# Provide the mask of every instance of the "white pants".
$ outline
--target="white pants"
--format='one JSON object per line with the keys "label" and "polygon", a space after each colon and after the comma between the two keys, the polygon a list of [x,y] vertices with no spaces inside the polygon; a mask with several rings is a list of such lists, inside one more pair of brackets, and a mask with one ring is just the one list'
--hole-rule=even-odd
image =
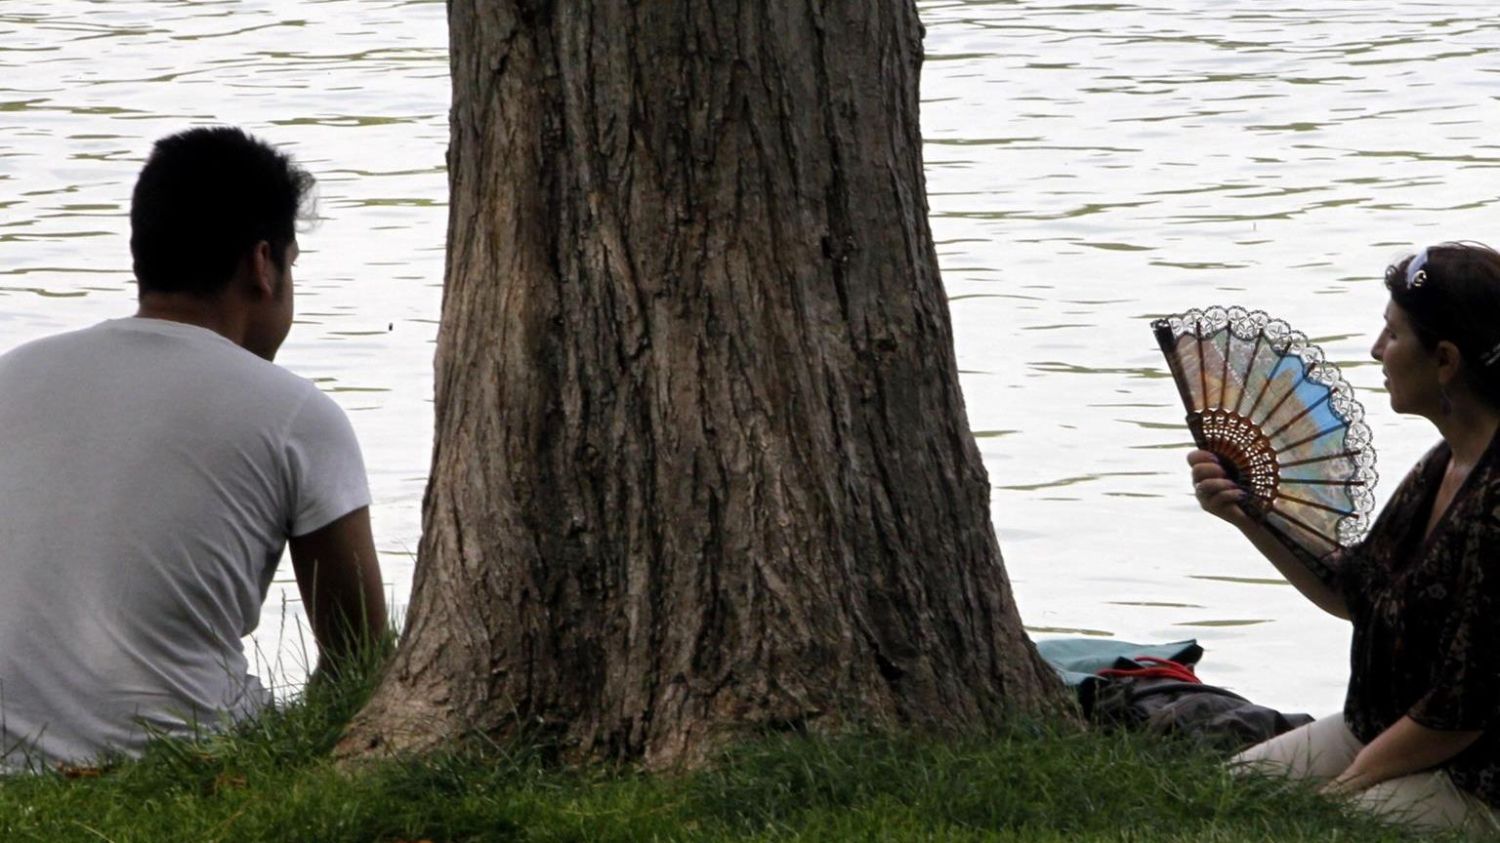
{"label": "white pants", "polygon": [[[1355,795],[1355,802],[1374,813],[1424,829],[1461,829],[1473,836],[1500,834],[1500,815],[1482,800],[1456,787],[1447,773],[1441,770],[1429,770],[1381,782]],[[1230,763],[1238,771],[1250,770],[1321,782],[1329,781],[1345,770],[1364,745],[1346,727],[1342,714],[1323,718],[1252,747],[1237,755]]]}

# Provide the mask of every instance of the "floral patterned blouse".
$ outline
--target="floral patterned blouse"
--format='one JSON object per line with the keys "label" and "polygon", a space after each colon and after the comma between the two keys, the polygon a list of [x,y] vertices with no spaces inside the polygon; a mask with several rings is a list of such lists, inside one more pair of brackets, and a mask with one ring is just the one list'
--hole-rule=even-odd
{"label": "floral patterned blouse", "polygon": [[1451,453],[1445,442],[1435,447],[1408,474],[1361,543],[1340,553],[1335,584],[1342,592],[1354,626],[1351,656],[1351,677],[1343,715],[1356,737],[1366,744],[1406,714],[1422,726],[1440,730],[1485,730],[1479,740],[1444,765],[1456,786],[1500,807],[1500,729],[1492,728],[1500,711],[1500,438],[1497,434],[1426,541],[1422,536]]}

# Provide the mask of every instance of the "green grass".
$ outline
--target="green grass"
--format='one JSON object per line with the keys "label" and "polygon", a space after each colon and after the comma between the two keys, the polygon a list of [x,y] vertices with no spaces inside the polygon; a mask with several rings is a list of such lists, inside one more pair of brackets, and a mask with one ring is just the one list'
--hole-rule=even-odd
{"label": "green grass", "polygon": [[942,740],[912,735],[818,737],[772,736],[729,752],[716,764],[692,774],[651,776],[620,768],[561,766],[528,746],[482,746],[418,761],[384,763],[351,776],[334,769],[326,754],[367,691],[364,677],[311,686],[302,702],[268,714],[236,733],[189,743],[159,743],[141,760],[107,766],[98,777],[22,776],[0,781],[0,841],[115,841],[349,841],[370,842],[739,840],[1256,841],[1394,841],[1418,839],[1368,820],[1290,783],[1229,778],[1216,755],[1202,748],[1064,728],[1016,727],[1000,735]]}

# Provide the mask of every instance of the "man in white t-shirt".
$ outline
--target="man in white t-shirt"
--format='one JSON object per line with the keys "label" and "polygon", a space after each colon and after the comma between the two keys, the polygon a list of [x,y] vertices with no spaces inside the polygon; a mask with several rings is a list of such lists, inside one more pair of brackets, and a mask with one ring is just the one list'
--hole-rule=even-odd
{"label": "man in white t-shirt", "polygon": [[323,665],[351,656],[385,633],[386,610],[369,518],[369,492],[359,447],[344,412],[313,384],[271,363],[292,323],[296,222],[308,200],[312,178],[285,155],[234,128],[193,129],[158,141],[132,194],[131,246],[140,297],[137,315],[29,343],[0,357],[0,702],[0,771],[87,762],[106,752],[138,753],[152,734],[181,735],[214,728],[257,711],[268,694],[249,670],[240,639],[255,629],[272,576],[287,544]]}

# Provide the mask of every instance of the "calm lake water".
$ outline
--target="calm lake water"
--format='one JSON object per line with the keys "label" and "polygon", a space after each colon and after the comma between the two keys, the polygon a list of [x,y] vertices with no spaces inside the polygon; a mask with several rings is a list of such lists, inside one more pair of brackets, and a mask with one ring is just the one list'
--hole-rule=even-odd
{"label": "calm lake water", "polygon": [[[1447,239],[1500,240],[1493,205],[1500,194],[1500,25],[1481,3],[1330,4],[1291,11],[1267,2],[1112,4],[958,0],[919,4],[928,29],[923,118],[933,227],[950,296],[970,417],[994,485],[993,516],[1025,621],[1035,636],[1084,635],[1153,642],[1195,637],[1209,650],[1200,674],[1274,707],[1327,714],[1342,702],[1348,631],[1301,599],[1229,529],[1196,511],[1184,466],[1182,411],[1147,326],[1151,317],[1209,304],[1240,304],[1286,318],[1322,345],[1363,398],[1380,456],[1380,501],[1436,435],[1425,422],[1393,416],[1367,353],[1385,300],[1378,277],[1388,260],[1415,245]],[[298,322],[278,362],[318,382],[348,410],[368,454],[382,562],[396,603],[408,596],[431,440],[431,362],[441,290],[446,212],[447,75],[444,3],[376,0],[170,2],[53,0],[43,4],[0,3],[0,348],[132,311],[127,212],[130,186],[152,139],[192,124],[238,123],[289,149],[320,178],[322,225],[302,236]],[[294,688],[310,646],[289,569],[273,594],[256,641],[267,672]]]}

